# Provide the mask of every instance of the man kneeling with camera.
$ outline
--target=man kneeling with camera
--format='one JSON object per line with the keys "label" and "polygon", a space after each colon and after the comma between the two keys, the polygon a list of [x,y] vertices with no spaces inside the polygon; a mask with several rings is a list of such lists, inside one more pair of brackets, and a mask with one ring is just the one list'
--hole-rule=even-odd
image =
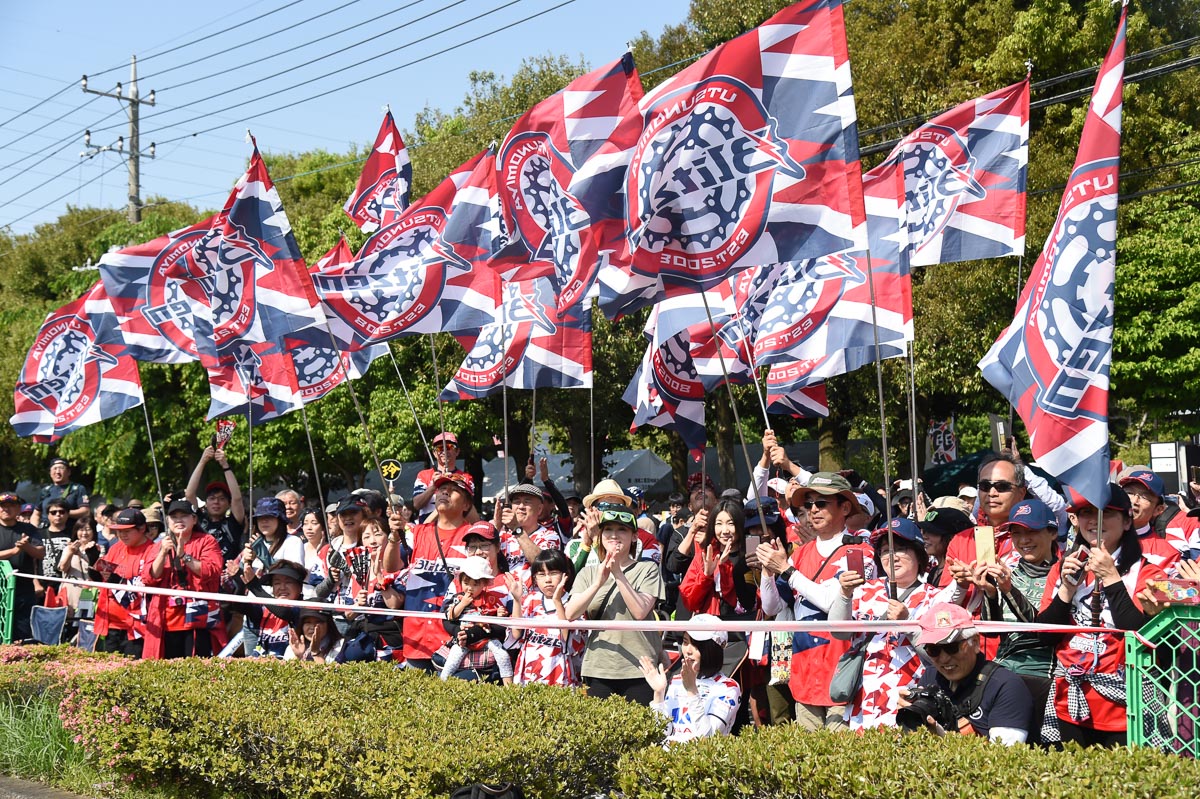
{"label": "man kneeling with camera", "polygon": [[1032,716],[1032,697],[1020,677],[995,663],[986,660],[970,613],[958,605],[939,603],[924,612],[920,619],[921,631],[916,643],[937,671],[926,669],[919,687],[912,688],[898,698],[899,712],[897,719],[900,726],[911,731],[924,726],[939,737],[949,731],[978,735],[1008,745],[1027,742]]}

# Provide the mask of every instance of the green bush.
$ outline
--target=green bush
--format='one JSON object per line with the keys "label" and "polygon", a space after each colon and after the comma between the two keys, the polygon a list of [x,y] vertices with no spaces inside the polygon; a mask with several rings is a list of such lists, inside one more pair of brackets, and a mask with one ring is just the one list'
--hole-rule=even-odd
{"label": "green bush", "polygon": [[620,756],[663,741],[664,723],[649,710],[617,699],[598,701],[568,690],[538,686],[516,689],[439,679],[377,663],[329,667],[267,661],[188,660],[141,663],[94,678],[74,679],[60,707],[63,723],[98,766],[145,785],[185,783],[199,795],[315,797],[443,797],[462,784],[504,781],[518,783],[530,797],[583,796],[611,788]]}
{"label": "green bush", "polygon": [[57,702],[69,680],[76,676],[101,673],[129,665],[133,661],[118,655],[99,653],[89,653],[69,645],[49,646],[0,645],[0,698],[16,700],[33,697],[48,697]]}
{"label": "green bush", "polygon": [[648,748],[625,755],[618,766],[618,787],[628,799],[746,799],[790,797],[809,799],[889,799],[906,796],[961,798],[1046,799],[1096,797],[1163,799],[1195,799],[1200,788],[1200,764],[1147,749],[1083,750],[1073,745],[1057,753],[1023,746],[1005,747],[972,736],[952,735],[940,739],[926,733],[905,735],[895,730],[876,730],[864,734],[820,732],[811,734],[791,725],[728,737],[699,740],[667,749]]}

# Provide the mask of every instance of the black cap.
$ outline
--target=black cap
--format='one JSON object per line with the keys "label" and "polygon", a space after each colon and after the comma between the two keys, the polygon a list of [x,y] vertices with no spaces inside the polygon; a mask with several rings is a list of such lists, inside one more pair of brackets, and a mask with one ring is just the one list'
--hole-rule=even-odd
{"label": "black cap", "polygon": [[274,564],[266,570],[262,576],[262,581],[269,584],[274,576],[284,576],[292,579],[298,582],[302,583],[307,579],[308,575],[307,571],[302,568],[298,568],[298,564],[282,561]]}
{"label": "black cap", "polygon": [[361,497],[351,496],[347,496],[340,501],[335,511],[335,514],[341,514],[345,512],[354,511],[364,512],[366,508],[366,503]]}
{"label": "black cap", "polygon": [[166,512],[168,516],[173,513],[182,511],[197,516],[197,512],[190,502],[185,499],[177,499],[172,501],[168,507]]}
{"label": "black cap", "polygon": [[924,520],[920,522],[919,526],[923,532],[941,535],[949,537],[974,527],[974,523],[968,515],[957,509],[948,507],[929,508]]}
{"label": "black cap", "polygon": [[134,508],[125,508],[119,512],[113,520],[109,523],[108,528],[116,530],[125,529],[132,529],[138,527],[144,527],[147,522],[142,510]]}

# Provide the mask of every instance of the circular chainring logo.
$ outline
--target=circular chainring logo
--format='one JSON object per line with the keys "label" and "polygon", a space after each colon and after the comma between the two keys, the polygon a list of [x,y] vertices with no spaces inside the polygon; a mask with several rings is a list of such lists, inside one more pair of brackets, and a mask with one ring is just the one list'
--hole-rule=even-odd
{"label": "circular chainring logo", "polygon": [[195,248],[207,234],[207,229],[190,231],[172,240],[156,257],[150,272],[147,307],[143,311],[143,315],[167,341],[181,352],[193,357],[198,355],[195,338],[194,308],[208,306],[208,298],[204,288],[198,280],[184,278],[184,274],[199,277],[207,273],[196,261]]}
{"label": "circular chainring logo", "polygon": [[915,136],[903,144],[898,159],[904,176],[906,207],[905,215],[908,237],[914,252],[918,252],[941,235],[960,204],[968,197],[983,199],[987,192],[976,178],[977,160],[971,153],[967,142],[952,128],[932,125],[921,128]]}
{"label": "circular chainring logo", "polygon": [[47,321],[34,343],[32,369],[27,370],[19,390],[26,396],[48,412],[54,414],[58,422],[66,422],[77,418],[89,408],[96,398],[100,380],[100,360],[110,358],[106,354],[94,348],[94,336],[89,325],[77,315],[72,314]]}
{"label": "circular chainring logo", "polygon": [[561,296],[560,307],[570,307],[590,282],[589,274],[596,261],[596,243],[593,236],[586,235],[591,223],[589,214],[576,197],[565,188],[571,185],[575,171],[543,132],[523,132],[506,142],[498,160],[502,183],[501,191],[509,198],[515,227],[531,254],[531,263],[543,263],[552,269]]}
{"label": "circular chainring logo", "polygon": [[766,224],[775,172],[781,169],[802,180],[805,170],[788,155],[786,142],[776,135],[776,121],[768,115],[754,91],[740,81],[724,76],[716,76],[662,96],[644,113],[647,122],[631,161],[627,189],[633,270],[651,277],[666,273],[678,281],[700,283],[719,277],[757,242]]}
{"label": "circular chainring logo", "polygon": [[831,312],[848,287],[865,283],[865,277],[853,255],[841,253],[822,257],[814,261],[806,261],[789,264],[780,277],[778,284],[762,314],[755,350],[759,356],[788,351],[798,346],[824,326]]}

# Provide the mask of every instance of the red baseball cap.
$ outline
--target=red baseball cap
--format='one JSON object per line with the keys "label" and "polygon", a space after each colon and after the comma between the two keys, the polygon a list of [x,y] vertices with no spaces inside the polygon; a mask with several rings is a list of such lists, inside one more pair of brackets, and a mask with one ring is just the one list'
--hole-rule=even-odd
{"label": "red baseball cap", "polygon": [[458,447],[459,443],[456,434],[449,432],[442,432],[435,436],[430,444],[435,445],[444,442]]}
{"label": "red baseball cap", "polygon": [[434,487],[440,487],[446,484],[453,484],[466,492],[469,496],[474,497],[475,491],[473,478],[468,474],[464,472],[454,472],[454,473],[441,475],[434,480]]}

